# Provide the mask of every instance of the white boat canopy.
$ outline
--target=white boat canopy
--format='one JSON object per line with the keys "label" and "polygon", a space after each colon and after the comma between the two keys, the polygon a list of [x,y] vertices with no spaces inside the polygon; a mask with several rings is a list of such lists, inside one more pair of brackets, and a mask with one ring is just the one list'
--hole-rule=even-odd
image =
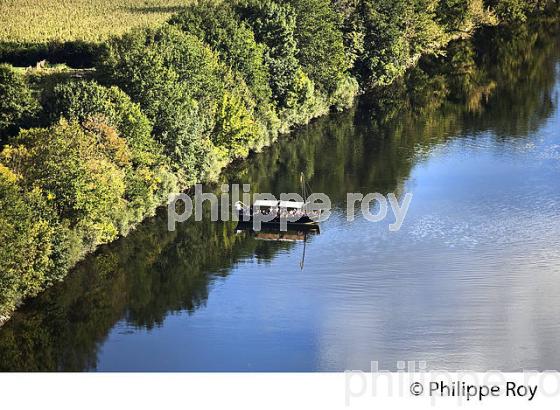
{"label": "white boat canopy", "polygon": [[278,207],[279,200],[256,200],[253,205],[255,207]]}
{"label": "white boat canopy", "polygon": [[269,200],[256,200],[253,205],[255,207],[276,207],[288,209],[300,209],[304,208],[305,204],[304,202],[287,201]]}
{"label": "white boat canopy", "polygon": [[301,209],[303,208],[305,204],[304,202],[286,201],[279,201],[279,207],[282,208],[297,209]]}

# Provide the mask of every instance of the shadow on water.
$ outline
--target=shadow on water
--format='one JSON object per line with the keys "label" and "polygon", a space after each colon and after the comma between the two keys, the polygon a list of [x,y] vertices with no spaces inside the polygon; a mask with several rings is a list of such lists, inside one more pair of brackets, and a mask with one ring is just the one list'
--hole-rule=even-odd
{"label": "shadow on water", "polygon": [[[558,54],[556,27],[522,27],[515,33],[486,33],[486,37],[472,42],[459,42],[451,45],[445,58],[438,60],[425,60],[403,79],[390,87],[363,98],[354,109],[318,120],[243,163],[226,171],[222,182],[251,184],[252,192],[292,192],[298,189],[300,172],[304,172],[314,191],[328,193],[335,207],[344,206],[347,192],[398,192],[410,174],[412,168],[435,148],[451,138],[458,139],[490,131],[497,140],[528,138],[531,131],[539,128],[556,109],[554,93]],[[100,347],[115,324],[124,320],[130,327],[147,329],[162,326],[166,317],[176,312],[193,312],[205,305],[213,283],[217,278],[226,277],[233,267],[249,262],[268,264],[280,253],[289,251],[294,245],[291,241],[263,241],[253,235],[236,233],[236,223],[211,223],[207,221],[179,224],[176,231],[168,232],[165,209],[145,223],[127,237],[102,248],[77,266],[67,279],[26,304],[0,331],[0,371],[58,370],[77,371],[95,369]]]}

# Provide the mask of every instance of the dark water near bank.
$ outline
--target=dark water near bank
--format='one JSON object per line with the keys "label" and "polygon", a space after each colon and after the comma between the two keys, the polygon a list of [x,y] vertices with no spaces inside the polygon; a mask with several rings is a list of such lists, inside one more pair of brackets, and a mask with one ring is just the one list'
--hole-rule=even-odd
{"label": "dark water near bank", "polygon": [[[430,369],[467,370],[560,370],[560,161],[560,55],[558,29],[534,26],[451,47],[443,61],[426,61],[397,85],[361,102],[354,110],[321,119],[228,173],[227,181],[252,184],[253,192],[291,192],[299,188],[299,174],[302,170],[314,191],[327,193],[333,201],[334,214],[305,244],[305,265],[300,269],[305,243],[263,241],[236,231],[234,223],[186,223],[168,233],[165,215],[149,220],[127,238],[105,247],[82,263],[68,279],[27,304],[0,331],[0,370],[322,371],[370,368],[370,361],[377,360],[384,369],[395,370],[398,360],[424,360]],[[388,231],[388,222],[373,224],[359,216],[351,223],[345,219],[346,192],[413,192],[413,202],[401,231]]]}

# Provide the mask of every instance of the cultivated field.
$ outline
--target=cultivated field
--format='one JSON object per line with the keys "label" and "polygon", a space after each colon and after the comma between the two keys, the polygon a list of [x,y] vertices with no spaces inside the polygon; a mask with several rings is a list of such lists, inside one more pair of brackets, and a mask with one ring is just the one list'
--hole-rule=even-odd
{"label": "cultivated field", "polygon": [[67,41],[72,40],[84,40],[90,42],[98,42],[113,34],[120,34],[134,27],[141,26],[156,25],[164,21],[173,13],[190,2],[189,0],[37,0],[0,0],[0,42],[43,42],[51,40]]}

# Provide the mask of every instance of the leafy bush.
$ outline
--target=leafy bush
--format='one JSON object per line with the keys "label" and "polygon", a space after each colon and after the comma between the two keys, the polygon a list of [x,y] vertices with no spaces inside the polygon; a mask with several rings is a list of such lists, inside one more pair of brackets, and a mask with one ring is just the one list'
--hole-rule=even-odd
{"label": "leafy bush", "polygon": [[529,11],[530,5],[530,1],[524,0],[497,0],[493,5],[497,15],[500,20],[508,23],[515,22],[524,22],[527,18],[527,14]]}
{"label": "leafy bush", "polygon": [[241,98],[237,95],[226,91],[223,95],[216,123],[216,132],[214,135],[213,141],[216,146],[225,149],[231,159],[238,158],[242,158],[247,156],[250,148],[255,146],[256,142],[255,139],[259,134],[258,126],[251,114],[247,109]]}
{"label": "leafy bush", "polygon": [[490,7],[494,10],[497,16],[500,21],[508,24],[521,23],[527,20],[528,17],[535,14],[558,13],[560,7],[560,3],[555,0],[485,0],[485,6]]}
{"label": "leafy bush", "polygon": [[440,0],[436,12],[438,21],[449,31],[458,30],[462,30],[468,19],[469,1],[461,0]]}
{"label": "leafy bush", "polygon": [[356,97],[359,91],[359,85],[357,80],[353,77],[347,74],[342,79],[338,81],[336,89],[333,92],[330,97],[330,104],[334,106],[335,109],[340,111],[349,108],[353,105],[355,97]]}

